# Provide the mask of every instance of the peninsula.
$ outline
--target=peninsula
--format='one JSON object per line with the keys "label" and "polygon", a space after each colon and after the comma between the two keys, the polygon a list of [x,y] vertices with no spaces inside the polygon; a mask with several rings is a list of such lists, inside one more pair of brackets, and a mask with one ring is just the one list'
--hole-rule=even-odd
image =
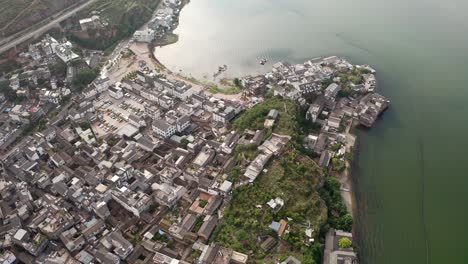
{"label": "peninsula", "polygon": [[93,49],[102,44],[104,49],[116,36],[98,44],[88,40],[106,38],[106,33],[120,28],[112,23],[105,10],[67,21],[73,29],[69,42],[64,34],[57,37],[47,34],[23,50],[15,59],[23,65],[2,75],[0,142],[2,164],[0,181],[2,228],[0,262],[9,263],[19,260],[25,263],[241,263],[356,263],[358,258],[352,238],[353,220],[352,189],[349,172],[356,140],[354,127],[372,127],[391,102],[377,92],[376,71],[368,65],[353,65],[344,58],[335,56],[311,59],[299,64],[276,62],[268,73],[223,81],[230,87],[229,91],[172,72],[159,63],[154,47],[178,40],[172,31],[178,25],[178,16],[185,2],[174,0],[159,1],[150,21],[123,40],[110,51],[103,52]]}

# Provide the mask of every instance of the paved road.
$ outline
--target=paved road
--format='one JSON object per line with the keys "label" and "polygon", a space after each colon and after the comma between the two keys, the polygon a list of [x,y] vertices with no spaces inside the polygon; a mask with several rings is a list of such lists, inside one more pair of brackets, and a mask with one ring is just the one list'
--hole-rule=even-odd
{"label": "paved road", "polygon": [[0,45],[0,53],[1,54],[28,40],[29,39],[43,34],[49,30],[62,21],[66,19],[97,1],[98,0],[90,0],[73,9],[64,13],[53,20],[42,26],[36,29],[34,29],[21,35],[22,36],[12,39],[7,43]]}

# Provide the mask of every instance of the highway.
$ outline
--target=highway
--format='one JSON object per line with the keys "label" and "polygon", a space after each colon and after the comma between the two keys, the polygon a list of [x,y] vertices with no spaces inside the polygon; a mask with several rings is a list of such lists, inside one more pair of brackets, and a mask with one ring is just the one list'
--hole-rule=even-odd
{"label": "highway", "polygon": [[[0,54],[1,54],[28,40],[28,39],[39,36],[45,33],[59,23],[87,7],[98,0],[90,0],[60,15],[44,25],[37,28],[33,25],[31,30],[21,33],[19,37],[16,38],[17,34],[7,38],[8,42],[1,44],[0,49]],[[0,42],[6,42],[4,40]]]}

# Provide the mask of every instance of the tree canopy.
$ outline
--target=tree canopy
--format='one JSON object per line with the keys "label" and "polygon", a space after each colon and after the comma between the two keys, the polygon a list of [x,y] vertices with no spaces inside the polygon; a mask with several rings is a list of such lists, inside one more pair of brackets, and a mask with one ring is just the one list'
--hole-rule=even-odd
{"label": "tree canopy", "polygon": [[340,239],[339,238],[338,245],[341,248],[350,248],[352,245],[352,241],[348,238],[345,237]]}
{"label": "tree canopy", "polygon": [[77,74],[74,78],[72,82],[73,88],[74,88],[80,91],[86,87],[88,85],[98,76],[98,72],[99,71],[95,70],[86,69]]}

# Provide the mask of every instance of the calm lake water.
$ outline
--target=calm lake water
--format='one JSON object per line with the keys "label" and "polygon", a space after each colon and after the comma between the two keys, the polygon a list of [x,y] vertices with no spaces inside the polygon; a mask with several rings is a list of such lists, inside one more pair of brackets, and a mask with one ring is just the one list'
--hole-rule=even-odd
{"label": "calm lake water", "polygon": [[[465,223],[468,218],[468,153],[468,34],[468,0],[391,0],[193,0],[182,11],[179,28],[175,32],[180,35],[179,43],[157,50],[157,57],[172,70],[210,80],[219,65],[228,64],[227,76],[234,77],[266,71],[276,61],[300,62],[319,56],[337,55],[344,56],[354,63],[369,63],[378,71],[379,91],[392,101],[392,106],[373,129],[360,132],[359,155],[355,163],[354,179],[358,211],[357,224],[362,264],[468,263],[468,230]],[[270,61],[265,68],[259,66],[258,61],[265,56]]]}

